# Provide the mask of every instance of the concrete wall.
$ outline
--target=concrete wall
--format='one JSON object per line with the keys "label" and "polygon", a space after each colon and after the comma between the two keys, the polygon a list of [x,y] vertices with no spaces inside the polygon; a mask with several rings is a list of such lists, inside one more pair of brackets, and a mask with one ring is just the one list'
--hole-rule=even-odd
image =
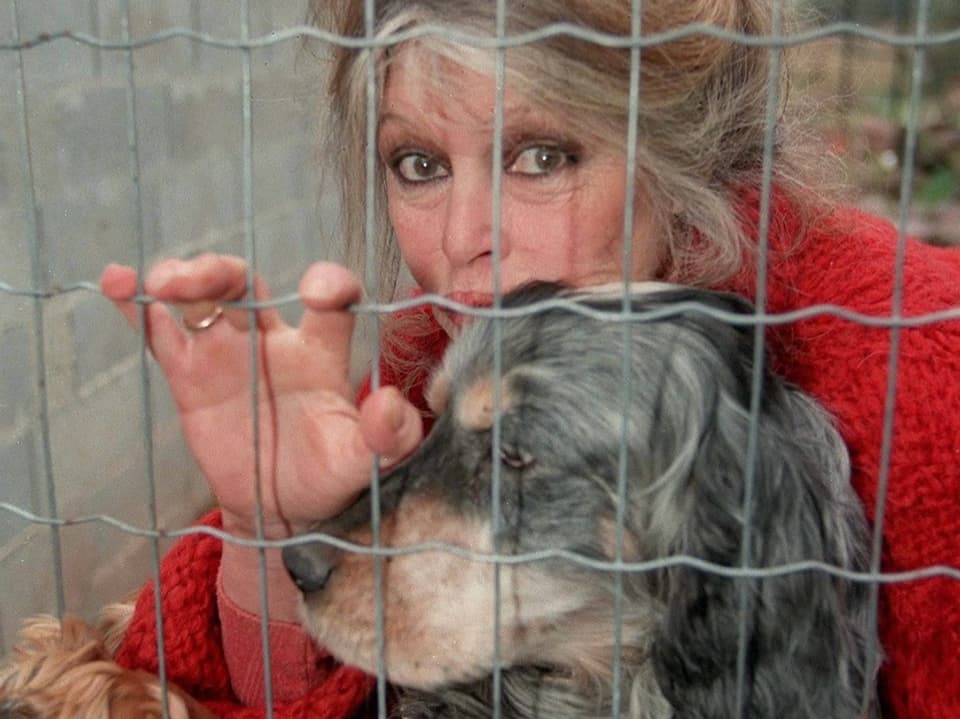
{"label": "concrete wall", "polygon": [[[57,40],[22,51],[0,51],[0,280],[14,287],[52,290],[79,281],[96,281],[102,267],[111,260],[136,264],[138,215],[129,162],[126,52],[97,49],[69,40]],[[142,372],[138,342],[107,301],[91,290],[61,293],[40,301],[0,290],[0,500],[41,515],[48,514],[48,476],[61,518],[104,513],[138,526],[149,526]],[[144,247],[148,257],[190,254],[207,248],[243,253],[245,238],[242,192],[241,53],[177,39],[135,50],[135,92]],[[322,239],[331,236],[333,208],[319,184],[316,148],[320,63],[295,40],[252,52],[253,90],[255,225],[260,270],[278,295],[291,291],[307,262],[340,255]],[[152,572],[150,543],[93,523],[61,531],[65,608],[89,616],[102,604],[138,587]],[[9,649],[19,620],[29,614],[57,609],[50,531],[0,508],[0,652]],[[151,364],[152,437],[160,525],[169,529],[187,524],[211,501],[183,442],[162,378]],[[239,4],[196,0],[155,0],[132,4],[131,35],[137,39],[176,25],[234,39],[240,35]],[[107,39],[121,39],[119,0],[86,0],[67,3],[19,0],[21,39],[68,29]],[[251,0],[251,36],[303,22],[304,0]],[[23,140],[17,77],[21,61],[25,77],[29,156]],[[15,35],[5,19],[0,25],[0,41],[9,42]],[[39,420],[44,401],[50,422],[46,439]],[[35,248],[39,257],[39,276],[34,276],[31,260]]]}

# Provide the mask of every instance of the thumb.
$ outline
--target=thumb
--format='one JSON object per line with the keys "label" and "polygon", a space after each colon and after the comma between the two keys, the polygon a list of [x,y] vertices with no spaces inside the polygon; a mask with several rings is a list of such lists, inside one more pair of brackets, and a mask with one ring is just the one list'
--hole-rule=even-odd
{"label": "thumb", "polygon": [[397,388],[391,386],[381,388],[370,394],[360,407],[359,431],[369,450],[381,456],[381,466],[388,466],[396,463],[415,450],[423,438],[423,426],[420,411],[406,399]]}

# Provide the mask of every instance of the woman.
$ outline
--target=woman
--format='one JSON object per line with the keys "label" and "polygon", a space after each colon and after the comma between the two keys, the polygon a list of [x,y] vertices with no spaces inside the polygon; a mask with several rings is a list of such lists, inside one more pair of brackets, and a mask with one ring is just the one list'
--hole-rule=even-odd
{"label": "woman", "polygon": [[[756,299],[765,129],[771,58],[770,50],[697,35],[642,50],[635,167],[626,166],[631,53],[560,35],[507,52],[497,269],[493,264],[494,54],[431,35],[372,53],[338,50],[332,67],[330,140],[343,171],[347,239],[362,237],[366,64],[375,61],[379,94],[376,147],[381,216],[378,277],[389,288],[401,259],[419,288],[471,304],[490,303],[496,270],[502,292],[534,278],[580,286],[623,279],[623,227],[630,228],[629,275],[733,290]],[[272,309],[260,311],[260,477],[263,488],[263,535],[284,538],[341,509],[368,483],[374,454],[387,466],[411,451],[423,437],[419,390],[459,319],[445,312],[415,312],[388,328],[381,383],[357,408],[348,378],[353,315],[342,310],[362,296],[357,276],[334,264],[308,268],[299,287],[305,314],[299,327],[287,326]],[[208,255],[188,261],[160,261],[145,277],[145,292],[183,308],[179,323],[164,304],[147,307],[150,346],[169,381],[188,441],[220,505],[220,514],[206,519],[241,537],[256,536],[246,312],[220,307],[244,294],[246,266],[237,258]],[[884,570],[958,563],[960,539],[960,324],[954,321],[903,330],[884,526]],[[205,538],[183,540],[164,562],[163,586],[168,676],[225,715],[255,716],[264,699],[255,551]],[[889,224],[825,203],[804,187],[782,113],[775,135],[766,306],[773,313],[825,302],[879,317],[891,314],[897,233]],[[819,316],[768,331],[775,368],[821,401],[834,414],[851,451],[855,484],[873,520],[878,490],[890,333],[832,316]],[[885,652],[880,688],[888,717],[960,717],[960,583],[943,578],[882,586],[880,620]],[[279,715],[344,716],[363,702],[370,680],[335,665],[310,643],[297,624],[295,591],[273,550],[267,552],[273,697]],[[763,0],[645,0],[641,25],[646,36],[694,21],[753,35],[768,35],[774,27],[770,3]],[[960,305],[960,253],[906,243],[903,314],[914,315]],[[375,29],[380,38],[430,23],[489,37],[497,26],[492,2],[380,0]],[[546,0],[536,3],[508,2],[508,34],[563,21],[618,35],[630,35],[631,9],[628,0]],[[144,592],[117,659],[129,665],[156,669],[151,592]],[[364,36],[363,3],[316,0],[316,21],[345,35]],[[137,323],[135,271],[112,265],[103,272],[101,286],[132,325]]]}

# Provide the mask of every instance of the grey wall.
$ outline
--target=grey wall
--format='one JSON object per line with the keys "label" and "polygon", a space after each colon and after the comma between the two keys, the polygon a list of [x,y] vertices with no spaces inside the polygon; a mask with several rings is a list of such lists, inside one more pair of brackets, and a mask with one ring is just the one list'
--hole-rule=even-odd
{"label": "grey wall", "polygon": [[[39,301],[0,291],[0,500],[41,515],[48,514],[47,476],[51,476],[60,517],[104,513],[138,526],[149,526],[143,391],[138,342],[109,304],[93,291],[75,291]],[[95,281],[108,261],[136,263],[138,223],[127,139],[127,55],[64,39],[17,51],[0,51],[0,280],[16,288],[34,288],[30,252],[38,242],[41,289],[50,290],[79,281]],[[144,246],[148,256],[186,255],[206,248],[243,253],[245,236],[242,194],[241,53],[177,39],[135,50],[135,91]],[[278,295],[293,290],[304,266],[311,260],[340,256],[321,238],[333,236],[331,203],[319,187],[316,145],[321,62],[295,40],[253,52],[253,89],[255,225],[260,270]],[[150,543],[101,524],[67,527],[61,535],[65,608],[90,617],[99,606],[139,586],[152,572]],[[8,650],[21,617],[57,608],[50,531],[0,508],[0,650]],[[211,502],[182,439],[162,379],[152,367],[152,437],[160,525],[171,529],[188,523]],[[122,35],[118,0],[19,0],[21,39],[66,29],[115,40]],[[176,25],[236,39],[240,33],[239,3],[211,0],[154,0],[132,3],[131,34],[137,39]],[[302,23],[305,2],[251,0],[251,36]],[[17,73],[20,56],[25,74],[29,159],[22,138]],[[49,417],[49,466],[44,459],[44,439],[39,419],[44,397]],[[15,34],[6,17],[0,24],[0,41],[10,42]],[[33,320],[39,306],[42,324]]]}

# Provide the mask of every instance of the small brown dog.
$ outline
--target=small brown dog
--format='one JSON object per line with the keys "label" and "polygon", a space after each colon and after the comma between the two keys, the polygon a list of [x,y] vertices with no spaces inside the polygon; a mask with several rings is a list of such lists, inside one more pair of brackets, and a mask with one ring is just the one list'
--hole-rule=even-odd
{"label": "small brown dog", "polygon": [[[133,604],[112,604],[105,609],[96,629],[76,616],[68,615],[61,621],[52,616],[42,615],[26,620],[20,633],[20,641],[14,648],[11,660],[0,669],[0,715],[10,711],[16,717],[43,719],[148,719],[162,716],[163,689],[157,677],[146,672],[126,670],[112,660],[133,610]],[[212,719],[214,715],[176,686],[168,684],[167,699],[169,716],[173,719]]]}

